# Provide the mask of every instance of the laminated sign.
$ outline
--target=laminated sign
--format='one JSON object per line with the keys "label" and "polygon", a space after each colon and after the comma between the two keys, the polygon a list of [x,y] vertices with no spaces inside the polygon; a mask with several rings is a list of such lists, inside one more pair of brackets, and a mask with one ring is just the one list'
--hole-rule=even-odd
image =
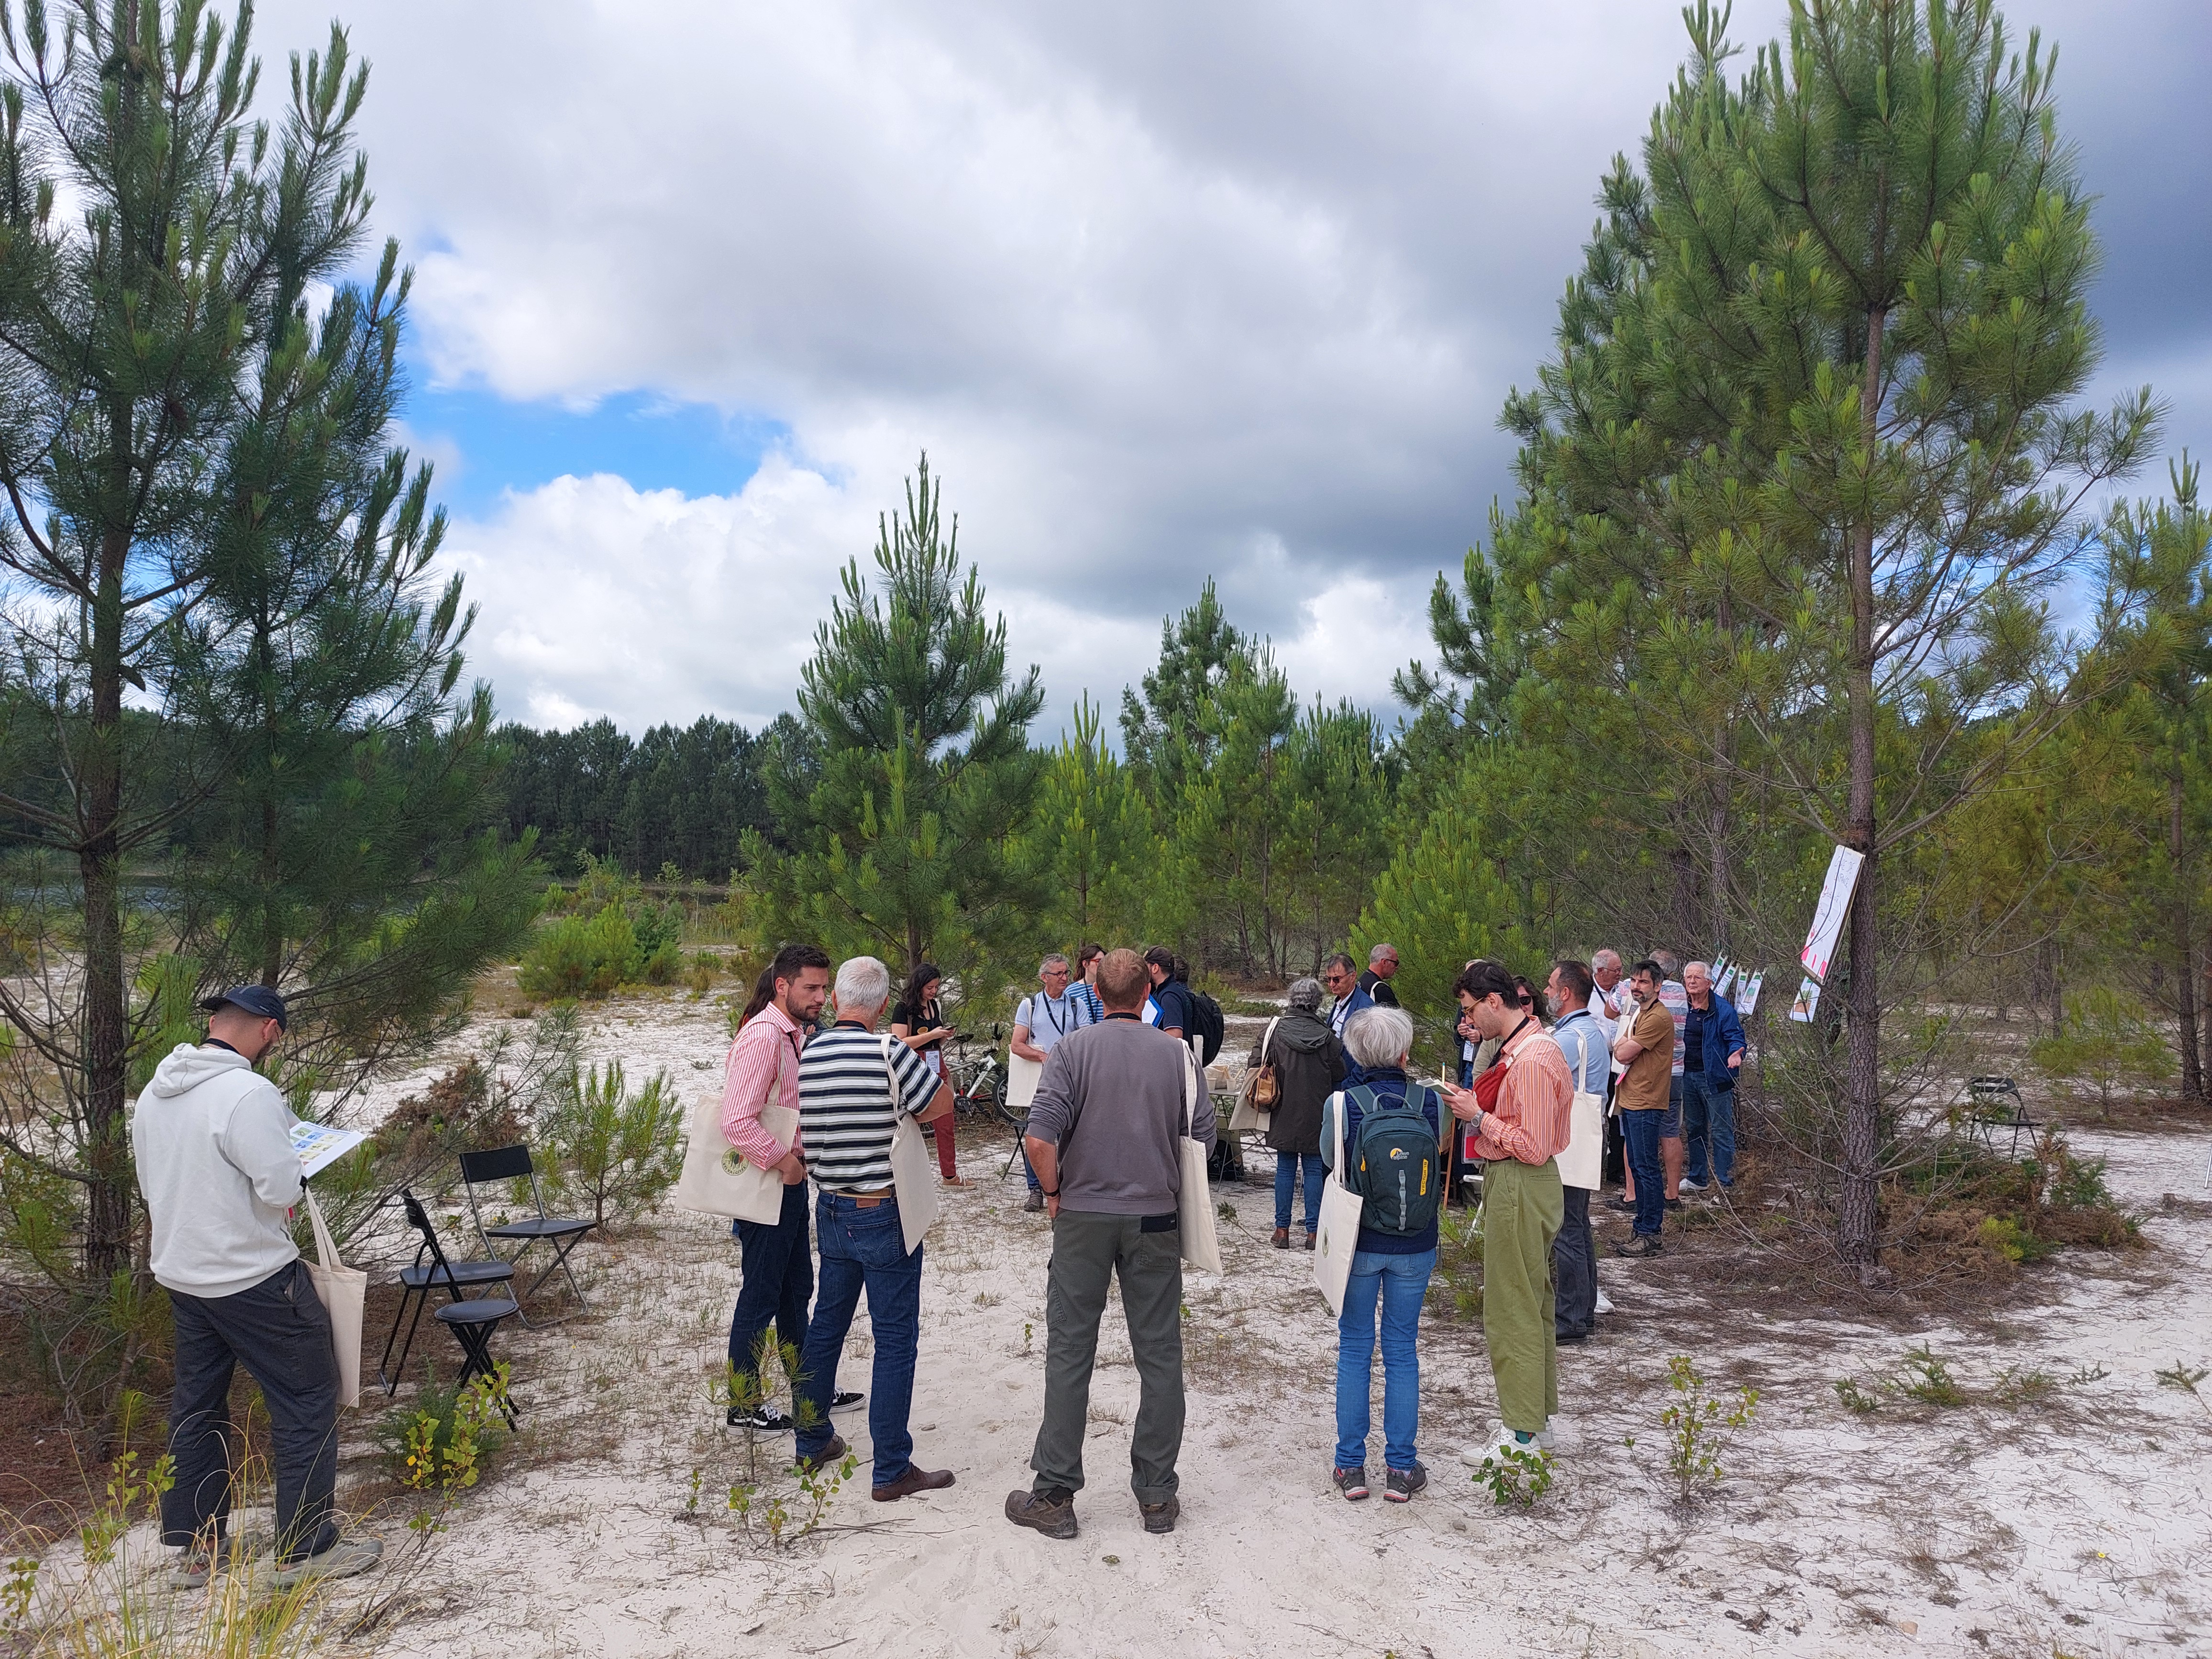
{"label": "laminated sign", "polygon": [[1825,982],[1852,899],[1864,854],[1840,844],[1835,848],[1804,947],[1801,952],[1801,963],[1808,973]]}

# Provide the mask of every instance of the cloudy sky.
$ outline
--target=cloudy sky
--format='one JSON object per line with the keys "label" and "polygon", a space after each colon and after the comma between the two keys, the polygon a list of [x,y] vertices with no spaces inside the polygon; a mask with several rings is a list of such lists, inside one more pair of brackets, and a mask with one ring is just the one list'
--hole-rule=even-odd
{"label": "cloudy sky", "polygon": [[[410,441],[438,462],[453,559],[482,609],[472,658],[510,717],[553,726],[607,714],[629,730],[713,711],[757,726],[786,707],[843,562],[865,554],[924,448],[1024,662],[1044,665],[1049,738],[1083,692],[1112,705],[1155,656],[1160,619],[1214,574],[1237,623],[1271,635],[1303,693],[1351,696],[1387,714],[1390,671],[1423,649],[1425,590],[1484,530],[1510,454],[1493,421],[1504,392],[1531,379],[1608,158],[1637,143],[1683,48],[1674,0],[1041,3],[925,0],[373,0],[345,15],[356,48],[374,64],[363,125],[379,216],[417,269]],[[2169,447],[2212,447],[2212,8],[2197,0],[2016,0],[2008,16],[2060,42],[2063,127],[2081,150],[2108,258],[2094,301],[2108,336],[2099,396],[2148,381],[2172,403]],[[277,85],[285,50],[319,44],[330,1],[264,0],[256,40]],[[1741,0],[1736,35],[1763,41],[1780,27],[1782,0]]]}

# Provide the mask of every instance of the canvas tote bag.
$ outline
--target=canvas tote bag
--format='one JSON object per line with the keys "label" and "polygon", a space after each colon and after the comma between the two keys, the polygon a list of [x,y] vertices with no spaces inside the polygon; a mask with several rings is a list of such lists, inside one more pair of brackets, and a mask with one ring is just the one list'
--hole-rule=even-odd
{"label": "canvas tote bag", "polygon": [[[908,1255],[920,1247],[939,1213],[939,1200],[932,1151],[927,1144],[921,1126],[910,1114],[898,1114],[896,1121],[890,1151],[894,1189],[902,1220],[903,1240]],[[894,1113],[901,1098],[901,1085],[892,1065],[891,1045],[896,1039],[884,1035],[879,1040]],[[938,1121],[950,1127],[950,1116]]]}
{"label": "canvas tote bag", "polygon": [[1263,1074],[1273,1089],[1279,1091],[1269,1072],[1269,1042],[1279,1020],[1279,1016],[1271,1018],[1260,1046],[1260,1062],[1244,1079],[1229,1127],[1231,1134],[1240,1134],[1255,1128],[1265,1133],[1271,1125],[1272,1106],[1278,1094],[1273,1091],[1265,1107],[1259,1101]]}
{"label": "canvas tote bag", "polygon": [[1218,1273],[1223,1270],[1208,1178],[1206,1148],[1190,1135],[1196,1091],[1200,1086],[1196,1058],[1187,1048],[1184,1053],[1183,1112],[1179,1139],[1180,1178],[1178,1229],[1182,1261],[1201,1271]]}
{"label": "canvas tote bag", "polygon": [[318,1260],[306,1263],[314,1288],[330,1318],[341,1407],[356,1407],[360,1400],[361,1361],[368,1273],[343,1264],[325,1221],[307,1183],[302,1184],[313,1234]]}
{"label": "canvas tote bag", "polygon": [[1340,1179],[1344,1168],[1343,1126],[1346,1112],[1345,1097],[1340,1092],[1331,1097],[1333,1163],[1325,1180],[1313,1255],[1315,1281],[1333,1313],[1340,1313],[1358,1242],[1363,1200],[1346,1188]]}
{"label": "canvas tote bag", "polygon": [[1010,1108],[1018,1110],[1026,1110],[1032,1102],[1042,1075],[1043,1063],[1010,1053],[1008,1056],[1007,1103]]}
{"label": "canvas tote bag", "polygon": [[1570,1142],[1555,1158],[1564,1186],[1594,1191],[1601,1188],[1606,1103],[1602,1094],[1590,1092],[1579,1087],[1587,1067],[1577,1067],[1574,1079],[1577,1085],[1571,1102]]}
{"label": "canvas tote bag", "polygon": [[[720,1127],[720,1095],[710,1093],[695,1107],[689,1130],[684,1163],[674,1197],[677,1206],[700,1213],[773,1225],[781,1219],[784,1182],[774,1169],[762,1170],[726,1140]],[[763,1105],[758,1116],[762,1126],[787,1153],[797,1139],[799,1112],[777,1104],[790,1044],[779,1039],[777,1066],[770,1086],[771,1103]]]}

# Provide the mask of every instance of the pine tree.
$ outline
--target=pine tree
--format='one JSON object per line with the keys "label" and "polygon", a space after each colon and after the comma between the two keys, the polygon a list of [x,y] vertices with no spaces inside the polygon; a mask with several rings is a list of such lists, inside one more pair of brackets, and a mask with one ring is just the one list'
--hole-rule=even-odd
{"label": "pine tree", "polygon": [[[1902,998],[1885,977],[1924,958],[1907,889],[1888,905],[1889,871],[1909,881],[1917,848],[1948,814],[1987,789],[2096,688],[2075,674],[2047,600],[2079,562],[2084,500],[2136,463],[2155,430],[2147,392],[2098,417],[2069,408],[2095,365],[2098,334],[2082,304],[2096,250],[2070,155],[2057,138],[2048,58],[2035,39],[2016,57],[1989,1],[1794,0],[1790,35],[1731,85],[1724,16],[1702,3],[1690,14],[1693,59],[1655,116],[1640,176],[1620,162],[1605,186],[1607,218],[1563,306],[1559,354],[1508,416],[1522,437],[1528,508],[1506,556],[1505,619],[1551,662],[1593,674],[1648,711],[1655,753],[1690,822],[1718,815],[1706,844],[1717,858],[1735,844],[1727,814],[1750,793],[1815,835],[1865,854],[1848,927],[1838,1237],[1844,1257],[1873,1279],[1891,1090],[1881,1036],[1883,1010]],[[1725,891],[1752,885],[1723,864],[1711,878]]]}
{"label": "pine tree", "polygon": [[931,957],[951,967],[993,957],[1021,934],[1037,895],[1009,843],[1028,817],[1044,769],[1044,756],[1028,748],[1027,730],[1043,702],[1038,669],[1015,681],[1007,673],[1005,619],[989,615],[979,573],[960,574],[956,523],[940,517],[941,483],[933,478],[924,454],[899,518],[880,520],[872,586],[852,561],[799,690],[805,742],[777,744],[770,791],[779,820],[793,827],[794,851],[779,855],[757,834],[745,845],[786,937],[816,939],[836,953],[878,952],[904,977]]}
{"label": "pine tree", "polygon": [[1125,688],[1121,718],[1126,757],[1158,806],[1172,804],[1195,771],[1202,771],[1212,763],[1213,738],[1206,732],[1201,714],[1239,660],[1249,657],[1255,642],[1229,623],[1218,599],[1214,579],[1207,577],[1197,603],[1174,618],[1164,618],[1159,661],[1141,678],[1143,697]]}
{"label": "pine tree", "polygon": [[[309,920],[294,881],[306,822],[390,829],[427,809],[422,791],[459,790],[429,814],[450,824],[475,812],[482,709],[434,736],[419,720],[380,733],[348,726],[383,684],[432,725],[459,666],[457,592],[423,610],[414,592],[434,534],[423,517],[424,480],[385,453],[398,315],[391,258],[369,293],[344,283],[366,228],[368,173],[351,137],[367,83],[335,27],[325,52],[293,59],[289,100],[275,128],[249,118],[258,79],[244,8],[230,29],[200,0],[112,7],[75,0],[56,39],[44,5],[4,17],[10,70],[0,101],[0,456],[10,514],[0,525],[0,562],[33,603],[18,611],[7,667],[49,721],[52,777],[9,771],[5,809],[45,847],[74,861],[78,892],[72,983],[38,1001],[10,993],[4,1011],[59,1077],[70,1176],[86,1194],[82,1265],[100,1284],[127,1263],[132,1199],[123,1108],[134,1046],[172,1012],[131,999],[147,932],[126,908],[125,877],[197,812],[220,815],[251,798],[276,892],[219,929],[256,976],[283,972]],[[501,925],[471,908],[379,920],[398,890],[452,894],[450,867],[340,871],[349,843],[319,849],[323,896],[350,884],[351,942],[410,925],[453,924],[482,945]],[[325,284],[338,291],[319,324],[308,297]],[[407,955],[395,937],[370,953],[388,965]],[[377,803],[365,812],[341,798],[357,787]],[[296,787],[278,770],[296,760],[307,781]],[[125,712],[126,692],[161,714]],[[326,986],[333,1019],[347,1000]]]}
{"label": "pine tree", "polygon": [[1024,836],[1024,850],[1043,899],[1039,940],[1057,948],[1073,948],[1093,940],[1126,942],[1144,938],[1148,893],[1161,873],[1160,851],[1146,805],[1128,769],[1104,744],[1100,711],[1085,696],[1073,713],[1073,727],[1053,753],[1041,785],[1032,823]]}

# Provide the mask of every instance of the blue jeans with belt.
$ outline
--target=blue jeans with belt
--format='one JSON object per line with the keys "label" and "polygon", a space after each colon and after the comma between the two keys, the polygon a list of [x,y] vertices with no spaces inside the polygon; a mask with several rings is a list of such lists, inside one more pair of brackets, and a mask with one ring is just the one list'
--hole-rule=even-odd
{"label": "blue jeans with belt", "polygon": [[1377,1338],[1378,1304],[1384,1380],[1383,1423],[1386,1466],[1408,1471],[1415,1465],[1419,1406],[1418,1324],[1427,1285],[1438,1257],[1437,1249],[1408,1255],[1355,1250],[1340,1315],[1336,1389],[1337,1443],[1334,1456],[1336,1468],[1354,1469],[1365,1464],[1365,1444],[1371,1425],[1371,1370]]}
{"label": "blue jeans with belt", "polygon": [[908,1418],[918,1348],[920,1289],[924,1249],[906,1251],[896,1198],[886,1191],[878,1202],[863,1206],[850,1195],[824,1191],[817,1198],[815,1220],[820,1254],[819,1288],[802,1356],[796,1396],[810,1408],[797,1435],[797,1452],[802,1457],[819,1455],[835,1436],[829,1417],[842,1350],[864,1289],[867,1297],[874,1347],[867,1420],[874,1450],[873,1486],[896,1483],[912,1466]]}

